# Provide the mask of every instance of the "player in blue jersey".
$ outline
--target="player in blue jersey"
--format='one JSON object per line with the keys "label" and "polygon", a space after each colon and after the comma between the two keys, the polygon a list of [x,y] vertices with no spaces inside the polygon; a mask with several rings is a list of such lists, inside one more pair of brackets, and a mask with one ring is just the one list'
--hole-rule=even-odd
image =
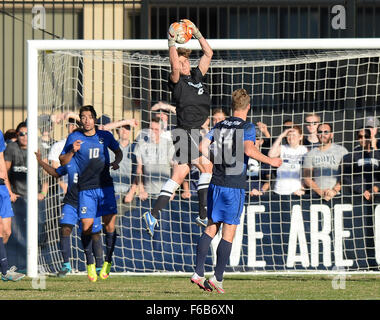
{"label": "player in blue jersey", "polygon": [[[106,255],[105,261],[99,275],[100,279],[107,279],[109,275],[112,263],[112,258],[117,235],[116,234],[115,226],[117,207],[113,183],[110,173],[110,168],[117,170],[122,159],[123,155],[118,143],[110,132],[96,129],[95,124],[97,117],[95,109],[90,105],[80,107],[80,113],[79,113],[82,129],[74,132],[69,135],[60,157],[61,165],[67,165],[73,158],[78,167],[79,213],[83,226],[82,241],[85,252],[90,252],[92,227],[97,216],[101,216],[105,229]],[[94,261],[92,256],[86,256],[87,262],[87,269],[88,275],[91,281],[95,282],[97,278]],[[110,164],[108,148],[112,150],[115,154],[115,160]]]}
{"label": "player in blue jersey", "polygon": [[[77,186],[78,176],[78,171],[74,160],[69,163],[69,164],[55,168],[42,160],[40,150],[34,154],[36,154],[36,158],[40,166],[50,175],[56,178],[59,178],[66,175],[68,176],[68,184],[67,191],[63,200],[62,215],[59,223],[61,228],[60,233],[60,242],[63,259],[63,264],[57,275],[59,277],[63,277],[72,270],[70,262],[71,252],[71,241],[70,237],[73,227],[79,223],[80,221],[78,213],[78,190]],[[94,219],[94,223],[92,229],[92,253],[89,252],[85,255],[94,254],[96,263],[96,272],[100,273],[103,262],[103,251],[101,235],[100,233],[102,229],[101,218],[99,217]],[[79,228],[82,229],[81,223]]]}
{"label": "player in blue jersey", "polygon": [[[250,108],[250,98],[245,89],[238,89],[233,92],[232,97],[233,116],[217,123],[201,142],[200,149],[203,155],[212,159],[213,163],[213,175],[209,186],[207,204],[208,224],[198,243],[196,269],[190,281],[207,291],[214,289],[219,293],[224,293],[222,282],[224,271],[230,256],[232,244],[244,205],[247,167],[249,157],[276,167],[280,166],[283,161],[279,158],[270,158],[262,154],[255,146],[256,134],[254,125],[246,121],[247,115]],[[210,244],[222,225],[222,238],[217,249],[217,260],[214,275],[207,281],[204,275],[204,265]],[[210,143],[215,143],[212,154],[209,155]]]}
{"label": "player in blue jersey", "polygon": [[8,264],[7,255],[5,247],[5,244],[10,235],[10,231],[8,231],[8,235],[5,235],[5,229],[8,229],[4,225],[11,226],[11,219],[14,215],[11,203],[10,195],[11,191],[11,187],[9,182],[8,177],[6,166],[4,158],[4,151],[6,147],[3,134],[0,129],[0,263],[1,279],[4,281],[17,281],[22,279],[25,275],[17,272],[15,267],[8,268]]}

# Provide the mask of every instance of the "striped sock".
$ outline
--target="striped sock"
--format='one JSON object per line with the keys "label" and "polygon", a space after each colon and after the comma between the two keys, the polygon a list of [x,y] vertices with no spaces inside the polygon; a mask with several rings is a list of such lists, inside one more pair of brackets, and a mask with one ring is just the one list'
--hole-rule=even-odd
{"label": "striped sock", "polygon": [[179,184],[174,181],[170,179],[163,185],[160,194],[151,212],[152,215],[157,219],[159,215],[163,208],[165,208],[168,204],[172,195],[174,194],[179,187]]}
{"label": "striped sock", "polygon": [[198,190],[199,206],[199,215],[201,219],[205,219],[207,216],[207,196],[209,184],[211,180],[212,176],[212,174],[208,173],[202,173],[199,178],[197,190]]}

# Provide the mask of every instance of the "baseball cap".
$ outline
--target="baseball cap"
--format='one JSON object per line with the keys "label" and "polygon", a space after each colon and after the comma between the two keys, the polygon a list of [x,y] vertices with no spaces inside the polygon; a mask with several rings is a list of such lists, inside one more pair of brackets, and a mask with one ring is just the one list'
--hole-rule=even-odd
{"label": "baseball cap", "polygon": [[370,127],[375,128],[379,127],[380,124],[378,119],[376,117],[370,116],[365,119],[365,127]]}
{"label": "baseball cap", "polygon": [[107,115],[103,115],[97,119],[96,124],[97,125],[105,125],[110,123],[111,121],[111,120]]}

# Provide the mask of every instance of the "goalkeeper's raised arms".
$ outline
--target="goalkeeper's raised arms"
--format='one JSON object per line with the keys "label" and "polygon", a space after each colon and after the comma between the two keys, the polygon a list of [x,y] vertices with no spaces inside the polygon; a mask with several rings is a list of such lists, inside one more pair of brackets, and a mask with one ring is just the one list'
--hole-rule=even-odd
{"label": "goalkeeper's raised arms", "polygon": [[195,38],[199,40],[199,39],[203,37],[203,36],[199,30],[193,22],[188,19],[181,19],[180,22],[184,23],[189,28],[192,30],[192,33]]}

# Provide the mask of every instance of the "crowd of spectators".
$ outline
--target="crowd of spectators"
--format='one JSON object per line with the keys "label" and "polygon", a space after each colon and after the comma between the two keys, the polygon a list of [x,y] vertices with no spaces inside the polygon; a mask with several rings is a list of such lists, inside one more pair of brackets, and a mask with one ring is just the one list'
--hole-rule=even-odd
{"label": "crowd of spectators", "polygon": [[[366,201],[373,201],[380,190],[380,141],[377,137],[379,121],[376,117],[367,117],[362,127],[354,133],[356,142],[350,151],[343,146],[343,141],[335,141],[333,123],[323,122],[319,114],[310,113],[304,116],[302,123],[297,124],[290,120],[283,121],[281,134],[272,136],[268,125],[260,121],[256,123],[256,147],[270,157],[282,157],[283,163],[278,169],[271,169],[253,159],[249,160],[247,170],[247,195],[256,199],[271,191],[279,195],[289,195],[300,197],[307,195],[314,199],[328,201],[341,194],[347,192]],[[135,206],[136,199],[143,201],[157,198],[163,183],[171,176],[172,158],[175,150],[171,137],[171,115],[175,113],[175,107],[159,101],[151,109],[148,127],[139,131],[141,123],[134,119],[111,121],[110,117],[103,115],[96,121],[99,128],[116,132],[123,156],[119,169],[111,172],[114,183],[119,215],[124,215]],[[17,246],[18,257],[25,256],[19,253],[26,252],[27,154],[27,119],[14,129],[7,130],[4,134],[4,139],[7,146],[4,155],[12,191],[10,195],[15,216],[12,222],[12,239],[7,244]],[[73,113],[66,113],[59,116],[43,115],[39,117],[39,125],[40,129],[39,146],[42,157],[56,169],[60,166],[58,158],[66,141],[65,137],[56,142],[51,136],[53,124],[63,122],[67,129],[66,136],[81,126],[78,115]],[[42,213],[46,206],[45,199],[53,197],[57,203],[62,199],[67,189],[67,182],[63,176],[53,187],[41,169],[39,188],[39,208]],[[181,187],[179,196],[183,199],[189,199],[196,196],[199,171],[193,166],[188,177]],[[205,134],[217,123],[224,120],[228,115],[226,111],[216,107],[202,127]],[[19,260],[15,262],[23,270],[26,266],[26,260]],[[43,230],[44,217],[40,215],[40,229]]]}

